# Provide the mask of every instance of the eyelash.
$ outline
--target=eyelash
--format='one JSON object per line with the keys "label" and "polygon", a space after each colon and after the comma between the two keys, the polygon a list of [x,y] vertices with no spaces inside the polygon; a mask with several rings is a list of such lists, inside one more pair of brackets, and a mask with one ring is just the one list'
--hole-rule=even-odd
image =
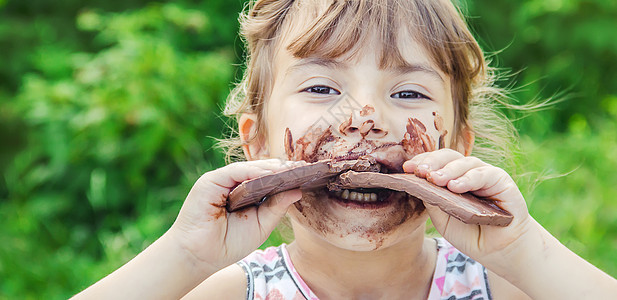
{"label": "eyelash", "polygon": [[[301,91],[313,94],[328,95],[332,95],[332,94],[336,95],[340,95],[341,93],[337,90],[333,88],[327,86],[321,85],[316,85],[307,88]],[[316,89],[320,89],[324,90],[326,89],[329,91],[326,93],[316,91]]]}
{"label": "eyelash", "polygon": [[[301,91],[313,94],[326,95],[341,95],[340,91],[330,87],[322,85],[316,85],[307,88]],[[405,90],[407,91],[402,91],[391,94],[390,97],[398,99],[424,99],[431,100],[431,98],[419,92],[415,91]],[[324,93],[325,89],[329,92]],[[403,96],[403,94],[407,94],[407,96]],[[321,90],[321,92],[317,90]]]}
{"label": "eyelash", "polygon": [[[424,99],[431,100],[431,98],[421,93],[416,91],[412,91],[406,90],[407,91],[402,91],[395,93],[394,93],[389,96],[393,98],[404,99]],[[405,97],[403,97],[400,95],[404,93],[409,94],[409,96]]]}

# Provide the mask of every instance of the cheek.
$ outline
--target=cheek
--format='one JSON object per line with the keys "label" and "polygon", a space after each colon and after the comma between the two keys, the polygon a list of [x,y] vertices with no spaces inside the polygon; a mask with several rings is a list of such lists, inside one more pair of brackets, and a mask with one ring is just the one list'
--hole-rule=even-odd
{"label": "cheek", "polygon": [[323,118],[324,113],[322,108],[314,106],[300,105],[296,102],[290,101],[272,101],[266,106],[265,119],[265,126],[267,134],[267,141],[271,157],[282,158],[288,158],[285,154],[285,138],[287,129],[291,132],[294,137],[299,137],[304,135],[312,128],[327,128],[332,123]]}
{"label": "cheek", "polygon": [[284,158],[284,147],[285,129],[289,127],[293,124],[290,120],[294,117],[294,111],[285,108],[284,105],[272,101],[266,106],[265,115],[265,128],[267,135],[267,146],[269,150],[269,154],[271,158]]}
{"label": "cheek", "polygon": [[398,123],[397,122],[395,134],[402,138],[401,143],[407,153],[413,156],[420,153],[433,151],[439,149],[445,148],[447,137],[450,132],[445,125],[443,117],[439,110],[423,110],[412,113],[405,117],[401,117],[397,120],[404,120]]}

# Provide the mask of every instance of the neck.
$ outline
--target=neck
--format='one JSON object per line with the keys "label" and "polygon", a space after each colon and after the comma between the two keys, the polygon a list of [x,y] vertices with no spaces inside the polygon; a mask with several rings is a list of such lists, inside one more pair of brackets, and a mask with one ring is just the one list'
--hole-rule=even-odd
{"label": "neck", "polygon": [[380,298],[384,299],[417,297],[419,299],[427,299],[435,267],[436,253],[436,246],[434,241],[424,237],[425,226],[419,226],[412,234],[392,245],[373,251],[353,251],[337,247],[307,231],[302,227],[294,229],[296,240],[288,248],[292,260],[297,270],[303,279],[320,299],[338,298],[371,299]]}

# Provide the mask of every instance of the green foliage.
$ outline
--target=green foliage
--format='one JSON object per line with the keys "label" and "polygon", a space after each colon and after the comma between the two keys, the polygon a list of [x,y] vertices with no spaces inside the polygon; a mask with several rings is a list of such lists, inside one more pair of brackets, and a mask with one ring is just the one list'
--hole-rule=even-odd
{"label": "green foliage", "polygon": [[206,137],[221,136],[225,126],[219,116],[233,73],[233,50],[226,48],[199,52],[200,40],[206,39],[211,24],[206,13],[173,4],[153,5],[143,9],[119,14],[110,14],[84,11],[77,20],[79,28],[96,31],[98,40],[109,46],[96,53],[72,53],[64,49],[50,49],[36,65],[44,72],[24,75],[21,89],[10,107],[23,123],[26,147],[16,155],[4,175],[9,201],[0,202],[0,211],[3,227],[0,242],[12,246],[0,249],[2,279],[0,288],[9,296],[53,296],[66,297],[91,283],[129,259],[166,230],[171,225],[188,190],[201,173],[221,166],[223,156],[212,150],[214,140]]}
{"label": "green foliage", "polygon": [[[617,114],[613,113],[613,118],[601,120],[603,130],[594,134],[581,116],[572,118],[567,132],[553,135],[539,143],[528,137],[523,138],[524,155],[519,158],[528,170],[538,170],[541,174],[535,174],[532,181],[522,185],[531,214],[556,237],[573,251],[613,276],[617,276],[617,204],[615,200],[617,181],[617,152],[613,150],[617,142]],[[612,98],[612,105],[617,105],[617,98]]]}
{"label": "green foliage", "polygon": [[511,1],[469,0],[465,1],[467,8],[466,15],[470,16],[470,23],[477,32],[486,50],[498,52],[495,59],[498,66],[507,68],[519,74],[513,78],[518,81],[516,97],[525,101],[532,99],[547,99],[565,92],[570,96],[571,100],[560,103],[556,108],[540,113],[538,117],[529,119],[517,125],[520,131],[533,132],[534,136],[543,137],[549,135],[554,131],[566,132],[571,114],[579,114],[595,130],[600,130],[603,123],[595,120],[611,117],[600,107],[600,101],[605,98],[617,94],[617,86],[614,79],[617,75],[617,41],[614,37],[614,29],[617,25],[617,2],[602,0],[539,0]]}

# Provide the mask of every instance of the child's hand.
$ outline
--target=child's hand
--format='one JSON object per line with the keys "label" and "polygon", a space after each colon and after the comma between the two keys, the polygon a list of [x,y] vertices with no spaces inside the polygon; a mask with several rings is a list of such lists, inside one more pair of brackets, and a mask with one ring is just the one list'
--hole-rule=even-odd
{"label": "child's hand", "polygon": [[185,201],[176,221],[168,232],[172,239],[188,252],[191,257],[196,259],[200,267],[208,270],[215,271],[235,262],[247,255],[258,247],[265,241],[284,215],[290,205],[301,198],[301,192],[297,190],[292,190],[275,195],[258,207],[251,207],[232,213],[228,213],[225,207],[228,194],[238,183],[274,172],[289,168],[299,162],[286,162],[275,159],[234,163],[219,169],[204,174],[195,183]]}
{"label": "child's hand", "polygon": [[475,259],[483,258],[479,261],[492,257],[498,257],[511,246],[529,229],[530,217],[523,197],[513,180],[504,170],[488,164],[475,157],[465,157],[460,153],[450,149],[443,149],[433,152],[423,153],[404,163],[403,168],[406,173],[413,173],[437,185],[446,187],[453,192],[458,193],[471,192],[477,196],[494,199],[503,208],[513,214],[514,218],[511,224],[506,227],[468,225],[448,215],[435,206],[427,205],[427,210],[434,225],[441,235],[458,249]]}

